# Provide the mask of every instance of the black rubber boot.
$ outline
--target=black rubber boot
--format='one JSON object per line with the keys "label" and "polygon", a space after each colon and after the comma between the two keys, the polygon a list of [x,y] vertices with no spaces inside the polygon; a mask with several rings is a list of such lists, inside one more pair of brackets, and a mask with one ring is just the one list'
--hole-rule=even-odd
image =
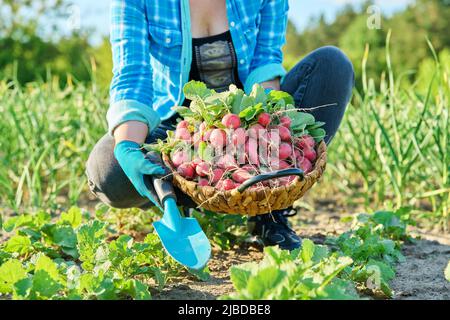
{"label": "black rubber boot", "polygon": [[295,215],[297,211],[286,209],[288,210],[275,211],[269,214],[261,215],[249,218],[248,221],[248,228],[250,233],[255,236],[263,242],[264,246],[278,246],[284,250],[293,250],[299,248],[301,245],[301,238],[290,228],[287,217]]}

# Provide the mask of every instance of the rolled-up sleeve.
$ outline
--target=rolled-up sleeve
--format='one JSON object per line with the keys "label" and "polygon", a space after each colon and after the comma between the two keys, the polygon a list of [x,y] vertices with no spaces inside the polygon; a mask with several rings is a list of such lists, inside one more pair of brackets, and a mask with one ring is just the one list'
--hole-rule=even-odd
{"label": "rolled-up sleeve", "polygon": [[289,10],[288,0],[264,0],[261,10],[261,18],[255,51],[251,64],[249,75],[245,82],[244,87],[246,92],[250,92],[254,84],[274,79],[278,77],[285,77],[286,71],[282,65],[283,56],[282,47],[285,42],[288,17],[288,8]]}
{"label": "rolled-up sleeve", "polygon": [[147,124],[150,131],[156,128],[160,122],[159,116],[152,106],[153,97],[152,82],[152,69],[150,64],[149,47],[149,38],[144,0],[111,0],[110,23],[110,36],[113,58],[113,77],[110,88],[110,106],[107,113],[108,129],[110,135],[118,125],[127,121],[139,121]]}

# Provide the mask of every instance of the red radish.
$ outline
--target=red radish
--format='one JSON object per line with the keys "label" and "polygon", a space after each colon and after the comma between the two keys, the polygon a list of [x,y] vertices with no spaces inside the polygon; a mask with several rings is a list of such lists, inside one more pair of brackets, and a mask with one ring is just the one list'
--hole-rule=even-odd
{"label": "red radish", "polygon": [[220,181],[224,173],[225,172],[221,169],[217,168],[212,170],[211,180],[211,184],[215,184]]}
{"label": "red radish", "polygon": [[291,123],[292,122],[290,118],[286,116],[284,116],[280,118],[280,124],[285,127],[290,129]]}
{"label": "red radish", "polygon": [[288,185],[295,180],[295,176],[290,176],[286,177],[280,178],[277,180],[279,184],[279,186],[284,186]]}
{"label": "red radish", "polygon": [[238,169],[232,173],[232,177],[234,181],[238,183],[242,183],[254,176],[252,175],[247,171],[243,169]]}
{"label": "red radish", "polygon": [[271,162],[272,171],[273,170],[280,170],[287,169],[291,167],[287,162],[283,160],[279,160],[273,159]]}
{"label": "red radish", "polygon": [[286,143],[281,143],[279,149],[279,155],[280,159],[284,160],[288,158],[292,155],[292,148],[290,144]]}
{"label": "red radish", "polygon": [[187,179],[191,179],[194,178],[194,170],[193,166],[189,163],[183,163],[177,168],[177,172],[182,176]]}
{"label": "red radish", "polygon": [[191,135],[187,128],[180,127],[182,128],[177,128],[175,132],[175,138],[178,139],[188,141],[192,140],[191,139]]}
{"label": "red radish", "polygon": [[313,148],[315,145],[315,140],[309,135],[303,135],[297,143],[297,146],[302,149]]}
{"label": "red radish", "polygon": [[220,157],[219,157],[216,163],[217,167],[221,168],[222,169],[229,170],[237,167],[236,161],[235,160],[233,156],[229,154],[226,154]]}
{"label": "red radish", "polygon": [[191,163],[195,170],[197,166],[197,165],[201,163],[202,161],[203,163],[203,160],[199,158],[195,158]]}
{"label": "red radish", "polygon": [[257,171],[256,168],[251,165],[247,164],[243,166],[242,165],[241,169],[246,171],[253,175],[256,174]]}
{"label": "red radish", "polygon": [[303,150],[304,156],[306,158],[310,161],[312,162],[316,160],[317,156],[317,154],[315,150],[311,148],[308,148]]}
{"label": "red radish", "polygon": [[210,168],[211,169],[209,164],[205,162],[200,162],[196,167],[195,169],[197,174],[198,175],[202,177],[203,177],[207,176],[210,172]]}
{"label": "red radish", "polygon": [[264,127],[259,124],[253,124],[248,130],[248,135],[249,137],[254,139],[258,139],[259,132],[260,130],[264,130]]}
{"label": "red radish", "polygon": [[251,164],[259,166],[258,148],[258,144],[256,139],[251,138],[247,141],[246,146],[246,152],[248,156],[248,162]]}
{"label": "red radish", "polygon": [[209,138],[210,141],[212,146],[215,148],[223,148],[226,144],[226,137],[227,139],[226,133],[224,130],[218,129],[213,129]]}
{"label": "red radish", "polygon": [[206,142],[209,141],[212,131],[213,130],[205,130],[207,131],[203,131],[203,136],[202,140]]}
{"label": "red radish", "polygon": [[289,129],[283,126],[277,126],[275,130],[279,129],[278,130],[278,132],[281,140],[284,141],[290,142],[291,140],[291,134]]}
{"label": "red radish", "polygon": [[246,132],[244,128],[237,128],[232,134],[232,140],[234,145],[243,144],[245,143],[246,137]]}
{"label": "red radish", "polygon": [[207,186],[209,186],[209,182],[208,179],[200,178],[198,182],[198,185],[202,187]]}
{"label": "red radish", "polygon": [[180,165],[189,161],[189,156],[187,152],[183,150],[178,150],[180,151],[175,151],[172,155],[171,159],[173,164],[175,167],[179,167]]}
{"label": "red radish", "polygon": [[200,132],[196,132],[195,134],[194,132],[193,139],[193,143],[195,148],[198,148],[201,141],[202,142],[203,140]]}
{"label": "red radish", "polygon": [[183,128],[187,129],[189,124],[186,120],[183,120],[179,122],[176,127],[178,129]]}
{"label": "red radish", "polygon": [[271,120],[271,116],[267,113],[261,113],[258,118],[258,122],[261,126],[266,127],[270,124]]}
{"label": "red radish", "polygon": [[206,130],[207,126],[206,122],[202,122],[199,127],[199,131],[202,132],[204,132]]}
{"label": "red radish", "polygon": [[312,165],[310,161],[306,158],[305,158],[301,157],[303,158],[297,159],[297,166],[305,172],[305,174],[310,173],[312,169]]}
{"label": "red radish", "polygon": [[221,189],[225,190],[225,191],[234,189],[235,188],[235,184],[232,179],[226,178],[228,179],[224,179],[221,184]]}
{"label": "red radish", "polygon": [[240,127],[241,123],[239,116],[235,114],[228,114],[223,117],[222,121],[221,121],[224,126],[231,129],[236,129]]}

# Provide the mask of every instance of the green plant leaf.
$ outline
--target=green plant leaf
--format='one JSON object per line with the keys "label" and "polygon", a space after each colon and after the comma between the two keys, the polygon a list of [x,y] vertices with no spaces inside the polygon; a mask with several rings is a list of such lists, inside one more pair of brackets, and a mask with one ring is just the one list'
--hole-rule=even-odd
{"label": "green plant leaf", "polygon": [[450,282],[450,260],[446,268],[445,269],[444,273],[446,280]]}
{"label": "green plant leaf", "polygon": [[311,261],[314,255],[315,247],[314,243],[310,240],[308,239],[304,239],[302,244],[302,248],[300,253],[301,259],[302,257],[303,262],[307,263]]}
{"label": "green plant leaf", "polygon": [[77,244],[77,237],[72,227],[68,225],[63,225],[47,224],[42,228],[42,232],[46,234],[49,238],[51,242],[59,246],[69,248],[76,248]]}
{"label": "green plant leaf", "polygon": [[77,246],[80,257],[79,258],[83,263],[83,267],[87,270],[93,270],[95,263],[95,255],[97,250],[102,244],[105,238],[105,223],[96,220],[84,224],[78,229],[77,238]]}
{"label": "green plant leaf", "polygon": [[267,95],[266,95],[264,87],[263,87],[259,84],[255,84],[252,89],[250,96],[254,97],[255,101],[256,104],[260,103],[263,105],[265,105],[267,100]]}
{"label": "green plant leaf", "polygon": [[19,260],[15,259],[11,259],[3,263],[0,267],[0,293],[9,294],[13,292],[14,285],[19,281],[27,278],[27,273],[22,264]]}
{"label": "green plant leaf", "polygon": [[247,289],[253,300],[254,299],[263,299],[267,298],[272,295],[277,293],[277,291],[282,290],[280,286],[286,276],[286,272],[281,270],[275,266],[270,266],[259,270],[248,280]]}
{"label": "green plant leaf", "polygon": [[190,81],[183,86],[183,91],[186,98],[190,100],[193,100],[197,98],[205,99],[207,97],[212,94],[212,90],[208,89],[204,83],[199,81]]}
{"label": "green plant leaf", "polygon": [[76,207],[71,207],[68,212],[62,212],[59,221],[61,223],[66,223],[71,224],[72,228],[76,228],[81,224],[82,218],[82,213],[80,208]]}
{"label": "green plant leaf", "polygon": [[269,92],[268,97],[268,98],[270,102],[275,104],[279,102],[279,101],[283,101],[285,106],[289,104],[294,105],[295,103],[293,98],[289,93],[281,91],[273,90]]}
{"label": "green plant leaf", "polygon": [[15,235],[14,235],[5,243],[4,250],[5,252],[16,253],[20,255],[23,255],[32,251],[32,248],[31,241],[27,236]]}
{"label": "green plant leaf", "polygon": [[313,137],[316,142],[320,142],[322,140],[326,137],[326,131],[324,129],[320,128],[312,130],[308,130],[310,135]]}
{"label": "green plant leaf", "polygon": [[251,275],[251,271],[247,269],[240,266],[232,266],[230,269],[230,277],[232,282],[234,286],[238,291],[241,290],[245,289],[247,287],[248,281]]}

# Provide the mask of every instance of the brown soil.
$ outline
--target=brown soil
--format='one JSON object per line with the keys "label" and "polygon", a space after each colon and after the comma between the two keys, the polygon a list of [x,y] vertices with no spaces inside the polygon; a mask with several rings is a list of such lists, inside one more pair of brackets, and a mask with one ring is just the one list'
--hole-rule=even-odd
{"label": "brown soil", "polygon": [[[450,299],[450,283],[444,279],[444,270],[450,258],[450,235],[440,235],[422,232],[418,230],[412,230],[413,235],[422,237],[411,244],[405,244],[403,251],[406,261],[397,265],[397,276],[391,284],[394,294],[394,299]],[[229,267],[233,265],[250,261],[257,261],[262,259],[263,255],[259,247],[252,245],[245,245],[240,248],[236,247],[231,251],[222,252],[214,250],[209,264],[211,279],[205,282],[200,282],[191,276],[183,276],[172,281],[166,286],[164,290],[153,294],[154,299],[183,299],[190,300],[215,299],[220,296],[231,293],[233,290],[228,271]],[[323,243],[326,236],[339,234],[347,230],[350,225],[340,221],[343,216],[349,215],[348,211],[338,205],[333,201],[316,202],[316,207],[310,207],[308,211],[301,207],[298,215],[290,220],[297,232],[304,238],[308,238],[317,243]]]}

